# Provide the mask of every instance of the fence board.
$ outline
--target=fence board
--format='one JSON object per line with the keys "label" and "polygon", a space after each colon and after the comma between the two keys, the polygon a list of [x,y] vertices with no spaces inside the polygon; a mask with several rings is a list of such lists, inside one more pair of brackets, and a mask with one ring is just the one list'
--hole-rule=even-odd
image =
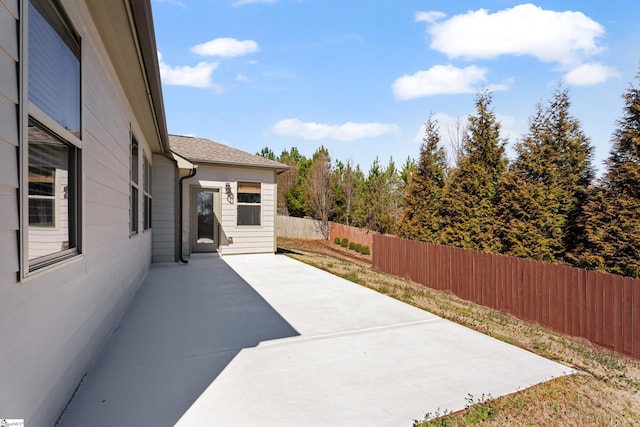
{"label": "fence board", "polygon": [[592,271],[587,271],[586,294],[586,316],[587,324],[585,337],[590,341],[595,342],[596,312],[595,304],[596,296],[596,273]]}
{"label": "fence board", "polygon": [[633,328],[633,355],[636,359],[640,359],[640,279],[634,279],[632,283],[633,303],[632,330]]}
{"label": "fence board", "polygon": [[609,276],[604,276],[604,283],[603,287],[604,297],[603,304],[604,302],[604,317],[603,340],[604,344],[607,348],[614,349],[614,325],[613,321],[614,315],[614,293],[613,278]]}
{"label": "fence board", "polygon": [[586,286],[587,274],[586,270],[580,269],[578,272],[578,294],[579,316],[579,331],[577,332],[578,336],[585,337],[586,335],[587,324],[586,313]]}
{"label": "fence board", "polygon": [[570,328],[567,333],[574,336],[579,336],[579,323],[580,319],[578,295],[578,289],[579,285],[578,274],[579,270],[574,268],[570,268],[570,275],[571,273],[569,284],[571,290],[570,295],[569,305],[571,314],[571,321]]}
{"label": "fence board", "polygon": [[604,283],[605,275],[596,272],[596,301],[595,299],[596,317],[595,342],[596,344],[604,346],[604,287]]}
{"label": "fence board", "polygon": [[550,288],[550,281],[551,269],[541,268],[540,270],[542,275],[541,282],[541,324],[546,326],[550,326],[550,300],[549,296]]}
{"label": "fence board", "polygon": [[553,266],[553,268],[549,268],[547,269],[549,301],[549,327],[555,330],[558,330],[558,314],[556,297],[558,292],[558,287],[557,280],[558,270],[557,266]]}
{"label": "fence board", "polygon": [[613,276],[613,300],[614,316],[613,320],[614,336],[614,350],[618,352],[624,352],[623,335],[623,321],[622,317],[623,313],[623,276]]}
{"label": "fence board", "polygon": [[[633,356],[633,279],[626,277],[623,280],[623,303],[622,324],[624,329],[623,332],[623,353],[629,356]],[[631,322],[627,322],[627,319],[631,319]]]}
{"label": "fence board", "polygon": [[504,275],[503,279],[505,296],[504,294],[504,305],[502,309],[508,311],[506,312],[511,312],[513,306],[512,304],[513,300],[511,275],[512,271],[512,263],[510,258],[505,257],[504,269],[503,273]]}

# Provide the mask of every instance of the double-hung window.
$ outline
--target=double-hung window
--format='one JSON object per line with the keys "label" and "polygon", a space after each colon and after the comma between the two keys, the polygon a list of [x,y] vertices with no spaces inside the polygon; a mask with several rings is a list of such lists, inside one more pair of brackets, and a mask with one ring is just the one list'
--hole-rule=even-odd
{"label": "double-hung window", "polygon": [[50,0],[30,0],[28,4],[27,27],[28,74],[26,91],[29,103],[24,104],[23,112],[26,124],[23,139],[23,203],[25,215],[23,219],[24,231],[22,235],[25,271],[34,271],[80,253],[80,176],[82,140],[81,129],[81,117],[80,40],[63,11]]}
{"label": "double-hung window", "polygon": [[143,191],[144,195],[143,199],[143,216],[144,230],[147,230],[151,228],[151,207],[152,203],[151,184],[151,165],[146,155],[144,155],[143,160]]}
{"label": "double-hung window", "polygon": [[261,182],[237,182],[237,197],[238,201],[237,206],[237,226],[243,226],[248,225],[257,226],[261,225]]}

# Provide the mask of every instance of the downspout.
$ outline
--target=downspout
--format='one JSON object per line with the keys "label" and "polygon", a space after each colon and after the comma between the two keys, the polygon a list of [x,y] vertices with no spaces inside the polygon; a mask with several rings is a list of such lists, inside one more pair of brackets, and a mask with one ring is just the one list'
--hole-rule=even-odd
{"label": "downspout", "polygon": [[180,178],[179,183],[180,188],[179,189],[180,208],[179,211],[179,228],[180,232],[179,245],[179,256],[180,262],[185,263],[183,264],[188,264],[188,260],[184,259],[183,252],[183,239],[182,235],[183,231],[183,180],[194,177],[196,175],[197,169],[195,166],[190,172],[189,175],[184,176]]}

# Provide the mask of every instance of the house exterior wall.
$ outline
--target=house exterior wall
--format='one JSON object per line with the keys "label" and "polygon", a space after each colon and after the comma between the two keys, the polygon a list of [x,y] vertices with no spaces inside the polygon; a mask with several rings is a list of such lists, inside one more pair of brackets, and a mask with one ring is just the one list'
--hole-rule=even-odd
{"label": "house exterior wall", "polygon": [[[194,177],[184,181],[184,187],[182,205],[184,219],[182,232],[183,244],[183,255],[188,256],[190,252],[190,244],[189,240],[191,211],[190,200],[190,187],[197,186],[208,188],[219,189],[221,197],[220,242],[219,253],[223,255],[251,253],[274,253],[276,249],[275,235],[276,193],[277,195],[276,175],[274,171],[265,169],[234,167],[200,164]],[[237,226],[237,185],[238,181],[246,181],[261,182],[261,226]],[[233,199],[227,197],[225,191],[226,183],[230,183]]]}
{"label": "house exterior wall", "polygon": [[177,230],[178,207],[176,193],[177,179],[177,171],[175,162],[160,154],[153,155],[154,170],[153,175],[153,193],[152,210],[153,214],[152,221],[153,234],[152,257],[153,262],[173,262],[177,261],[177,240],[176,236]]}
{"label": "house exterior wall", "polygon": [[[17,106],[18,102],[18,87],[17,64],[19,59],[18,46],[18,0],[0,0],[0,289],[15,283],[19,265],[17,232],[19,228],[18,205],[18,191],[19,181],[17,157],[19,143]],[[4,305],[0,295],[0,313]],[[0,397],[0,407],[4,406]],[[2,318],[0,318],[0,328],[2,324]]]}
{"label": "house exterior wall", "polygon": [[25,190],[19,188],[19,146],[26,143],[26,135],[19,136],[17,64],[20,60],[18,46],[19,5],[17,0],[0,0],[0,314],[0,417],[25,419],[25,425],[37,427],[53,425],[105,341],[114,328],[145,275],[151,260],[152,230],[143,231],[142,196],[139,205],[139,234],[129,235],[130,195],[129,147],[131,130],[142,148],[139,158],[141,170],[143,153],[153,162],[149,145],[138,125],[134,111],[120,83],[84,2],[68,0],[60,1],[82,39],[82,131],[81,164],[81,255],[30,274],[20,275],[18,240],[20,235],[18,198]]}

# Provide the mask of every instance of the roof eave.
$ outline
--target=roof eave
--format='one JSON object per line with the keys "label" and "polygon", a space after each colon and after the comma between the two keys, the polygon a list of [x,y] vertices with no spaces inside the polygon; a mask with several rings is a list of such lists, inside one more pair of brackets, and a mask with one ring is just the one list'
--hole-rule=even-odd
{"label": "roof eave", "polygon": [[153,19],[150,1],[130,0],[130,6],[134,21],[135,28],[140,46],[141,60],[141,64],[145,71],[147,76],[147,86],[150,103],[151,108],[155,117],[158,134],[163,152],[167,153],[170,151],[162,91],[160,71],[159,67]]}
{"label": "roof eave", "polygon": [[196,159],[189,159],[189,161],[199,164],[205,164],[222,166],[243,167],[281,171],[285,171],[291,169],[291,167],[286,165],[281,166],[277,166],[261,165],[239,162],[219,161],[215,161]]}

